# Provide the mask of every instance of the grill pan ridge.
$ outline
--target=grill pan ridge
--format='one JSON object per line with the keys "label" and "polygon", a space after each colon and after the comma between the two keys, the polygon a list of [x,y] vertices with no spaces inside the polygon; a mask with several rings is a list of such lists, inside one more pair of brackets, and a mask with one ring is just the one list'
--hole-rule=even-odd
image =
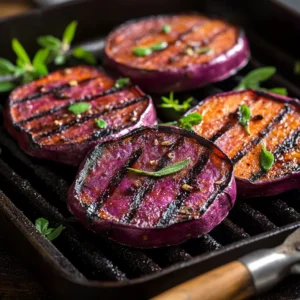
{"label": "grill pan ridge", "polygon": [[[77,169],[32,158],[23,153],[2,126],[2,108],[0,104],[1,119],[0,128],[0,225],[12,246],[35,270],[45,285],[58,298],[81,299],[83,296],[88,299],[132,299],[147,299],[169,288],[257,249],[274,246],[282,242],[287,235],[300,225],[300,189],[276,196],[239,201],[226,219],[210,233],[202,237],[177,246],[146,250],[135,249],[123,246],[87,231],[68,213],[65,203],[68,189],[74,178]],[[195,10],[206,13],[215,13],[244,26],[252,48],[253,57],[247,67],[229,79],[189,93],[197,99],[202,99],[217,92],[232,90],[242,75],[254,68],[268,64],[275,65],[279,71],[270,82],[271,86],[281,86],[287,88],[291,97],[300,97],[300,90],[296,85],[298,79],[287,71],[287,67],[295,60],[289,48],[281,49],[261,36],[256,35],[256,28],[252,27],[253,15],[246,15],[238,1],[226,1],[228,5],[224,7],[224,0],[204,1],[200,4],[196,1],[188,0],[184,5],[178,1],[144,1],[140,3],[132,0],[124,1],[115,0],[104,3],[94,0],[80,1],[34,12],[27,15],[0,21],[0,29],[4,43],[0,56],[10,57],[10,39],[17,36],[33,52],[36,36],[47,33],[58,35],[63,27],[72,19],[78,19],[79,23],[77,42],[89,41],[84,44],[101,57],[103,51],[104,41],[103,37],[116,25],[128,19],[173,11],[178,12]],[[34,220],[39,217],[46,217],[53,226],[63,224],[67,228],[53,244],[39,234],[34,227]],[[297,287],[299,280],[293,278],[260,299],[277,299],[278,294],[285,292],[286,299],[295,299],[300,293]],[[278,16],[275,1],[264,0],[261,4],[261,10],[268,8],[268,15],[272,18]],[[290,28],[290,23],[280,22],[281,30]],[[65,20],[56,16],[66,15]],[[270,53],[270,48],[278,54]],[[130,12],[127,7],[134,8]],[[154,101],[160,98],[154,96]],[[88,14],[81,13],[88,10]],[[263,21],[257,20],[256,24]]]}

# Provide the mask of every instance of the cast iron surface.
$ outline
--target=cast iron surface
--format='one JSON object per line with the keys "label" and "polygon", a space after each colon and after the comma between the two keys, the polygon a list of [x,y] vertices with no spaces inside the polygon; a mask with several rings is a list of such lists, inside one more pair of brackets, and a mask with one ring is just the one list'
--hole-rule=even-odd
{"label": "cast iron surface", "polygon": [[[76,172],[73,168],[31,158],[22,152],[1,125],[0,130],[0,146],[2,150],[0,158],[0,213],[1,227],[16,251],[38,272],[40,280],[58,297],[76,299],[99,299],[99,295],[104,299],[144,299],[155,295],[168,288],[230,261],[259,248],[277,246],[295,228],[300,225],[300,191],[293,191],[276,197],[255,199],[244,202],[239,201],[226,220],[208,235],[175,247],[147,250],[132,249],[87,232],[66,210],[65,200],[68,188],[73,180]],[[11,56],[10,41],[12,37],[18,37],[27,48],[34,52],[36,35],[47,34],[60,35],[61,30],[70,20],[78,19],[80,25],[77,38],[77,43],[95,41],[89,45],[101,59],[103,46],[103,37],[115,26],[128,19],[153,14],[194,10],[219,14],[246,27],[254,55],[249,65],[242,71],[228,80],[181,96],[193,95],[198,100],[217,92],[231,90],[236,84],[242,75],[254,68],[263,64],[277,65],[281,75],[274,76],[271,86],[284,86],[288,88],[290,96],[300,97],[300,91],[296,85],[299,78],[293,75],[294,51],[290,51],[290,44],[280,43],[280,46],[268,43],[264,35],[276,10],[275,6],[268,6],[268,21],[260,36],[256,35],[256,25],[264,19],[254,20],[250,14],[243,13],[240,3],[245,1],[198,1],[187,0],[183,5],[180,1],[123,1],[119,0],[105,1],[90,0],[66,4],[59,8],[48,8],[42,12],[37,11],[29,15],[0,22],[0,33],[2,37],[0,56]],[[63,223],[67,228],[53,244],[38,234],[33,225],[34,220],[39,217],[46,217],[53,226]],[[290,278],[265,299],[280,299],[278,294],[287,299],[294,299],[300,295],[297,278]],[[272,23],[272,33],[279,22],[282,30],[293,32],[291,25],[285,20],[279,19]],[[169,117],[159,111],[159,117],[165,120]],[[265,0],[261,2],[262,7],[273,2]]]}

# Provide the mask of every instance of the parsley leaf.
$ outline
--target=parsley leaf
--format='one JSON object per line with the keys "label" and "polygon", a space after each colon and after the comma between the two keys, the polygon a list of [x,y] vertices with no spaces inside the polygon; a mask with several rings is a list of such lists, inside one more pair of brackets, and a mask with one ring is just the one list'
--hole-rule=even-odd
{"label": "parsley leaf", "polygon": [[260,84],[265,81],[271,78],[276,72],[276,68],[274,67],[268,66],[270,67],[263,67],[253,70],[246,75],[234,89],[237,90],[252,89],[270,91],[274,93],[282,94],[283,95],[287,95],[287,92],[285,88],[274,88],[269,90],[261,87]]}
{"label": "parsley leaf", "polygon": [[260,162],[261,168],[265,171],[266,171],[270,170],[274,163],[274,156],[271,152],[267,151],[265,143],[262,144],[262,149],[260,155]]}
{"label": "parsley leaf", "polygon": [[167,24],[165,24],[162,28],[162,32],[166,34],[169,34],[172,30],[171,25]]}
{"label": "parsley leaf", "polygon": [[94,65],[96,64],[96,60],[93,54],[90,52],[81,47],[78,47],[73,50],[73,56],[86,62],[92,65]]}
{"label": "parsley leaf", "polygon": [[162,101],[162,104],[159,105],[160,107],[165,108],[169,108],[173,109],[178,112],[184,112],[188,110],[190,108],[193,98],[191,97],[185,100],[180,104],[179,101],[180,100],[174,99],[174,93],[172,92],[170,92],[169,97],[164,97],[166,96],[161,97]]}
{"label": "parsley leaf", "polygon": [[62,39],[63,43],[70,45],[72,42],[74,38],[78,23],[77,21],[73,21],[69,24],[68,24],[63,34],[63,38]]}
{"label": "parsley leaf", "polygon": [[49,221],[46,219],[42,218],[38,218],[35,222],[35,226],[37,230],[49,240],[52,241],[58,237],[65,228],[63,225],[58,226],[56,229],[52,228],[48,228],[49,224]]}
{"label": "parsley leaf", "polygon": [[196,112],[197,113],[192,113],[180,119],[179,119],[178,123],[179,127],[184,128],[190,130],[192,130],[192,128],[194,125],[198,125],[203,119],[201,115],[200,114]]}
{"label": "parsley leaf", "polygon": [[137,56],[142,57],[147,56],[151,54],[152,54],[153,50],[152,52],[151,48],[145,47],[135,47],[134,49],[133,47],[132,53]]}
{"label": "parsley leaf", "polygon": [[76,115],[80,114],[85,112],[91,108],[91,104],[87,102],[76,102],[78,103],[71,104],[68,108],[68,110]]}
{"label": "parsley leaf", "polygon": [[141,175],[145,175],[153,177],[161,177],[175,173],[176,173],[187,167],[190,161],[190,157],[186,159],[175,163],[165,167],[158,171],[154,172],[150,172],[136,169],[132,168],[129,168],[127,169]]}
{"label": "parsley leaf", "polygon": [[16,85],[14,83],[10,82],[0,82],[0,92],[6,92],[10,91],[16,87]]}
{"label": "parsley leaf", "polygon": [[98,119],[96,120],[95,121],[96,124],[99,128],[104,129],[108,126],[107,122],[102,119]]}
{"label": "parsley leaf", "polygon": [[239,108],[240,113],[240,117],[239,121],[240,123],[244,128],[248,135],[250,135],[249,124],[251,117],[251,111],[249,106],[245,105],[241,105]]}

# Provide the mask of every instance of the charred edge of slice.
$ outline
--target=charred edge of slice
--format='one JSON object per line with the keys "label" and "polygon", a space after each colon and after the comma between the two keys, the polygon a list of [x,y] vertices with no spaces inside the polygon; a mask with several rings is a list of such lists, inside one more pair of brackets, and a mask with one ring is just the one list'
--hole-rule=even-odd
{"label": "charred edge of slice", "polygon": [[121,169],[114,174],[110,180],[109,184],[106,188],[101,194],[97,202],[92,208],[87,210],[87,217],[88,219],[99,218],[97,212],[101,207],[109,198],[120,183],[124,177],[128,172],[128,168],[132,166],[135,163],[142,153],[142,149],[140,148],[131,154],[131,155],[126,162],[121,168]]}
{"label": "charred edge of slice", "polygon": [[[33,100],[49,94],[54,94],[59,91],[71,88],[71,85],[67,83],[62,85],[61,85],[54,88],[48,91],[44,92],[38,92],[24,98],[14,100],[9,103],[9,106],[12,106],[16,104]],[[98,78],[99,77],[89,77],[91,78],[84,79],[80,81],[78,81],[78,85],[81,85]],[[21,86],[20,88],[22,88]]]}
{"label": "charred edge of slice", "polygon": [[[122,104],[112,107],[108,110],[100,113],[92,114],[86,116],[82,118],[78,119],[77,118],[54,129],[50,131],[46,132],[43,133],[34,138],[37,141],[44,137],[52,136],[52,135],[60,133],[65,130],[72,127],[77,124],[81,124],[91,119],[100,117],[100,116],[104,115],[109,112],[116,111],[130,106],[136,103],[141,102],[142,102],[148,99],[148,96],[144,96],[142,97],[141,97],[130,99],[126,102]],[[37,128],[32,128],[33,130]]]}
{"label": "charred edge of slice", "polygon": [[51,109],[38,114],[32,116],[19,122],[15,122],[13,126],[20,128],[20,126],[30,121],[49,115],[59,111],[67,108],[71,105],[77,102],[87,101],[91,101],[97,98],[103,97],[112,94],[116,93],[122,90],[126,89],[131,86],[125,86],[127,87],[118,88],[114,87],[97,94],[93,95],[89,95],[82,98],[72,100],[71,102],[66,105]]}
{"label": "charred edge of slice", "polygon": [[246,155],[257,145],[269,134],[276,125],[278,123],[283,119],[285,115],[286,115],[293,110],[289,104],[285,104],[284,108],[280,110],[279,114],[273,118],[269,124],[259,133],[257,137],[256,137],[252,140],[237,153],[232,159],[233,164],[235,164],[242,158]]}
{"label": "charred edge of slice", "polygon": [[[133,197],[133,199],[127,212],[121,219],[121,223],[130,223],[130,222],[135,216],[146,195],[151,192],[154,186],[157,179],[153,178],[147,178],[144,184],[140,187],[138,189]],[[176,142],[171,145],[169,149],[162,157],[159,161],[158,166],[155,171],[157,171],[165,167],[170,158],[169,159],[168,154],[176,149],[183,142],[184,138],[180,137]]]}
{"label": "charred edge of slice", "polygon": [[[299,138],[300,138],[300,128],[296,131],[285,140],[284,139],[283,143],[277,146],[273,154],[274,156],[274,162],[276,162],[282,155],[284,153],[288,151],[294,147],[297,143]],[[249,179],[250,182],[254,182],[258,180],[269,171],[263,171],[265,170],[261,169],[259,171],[252,175]]]}
{"label": "charred edge of slice", "polygon": [[[157,221],[156,227],[164,227],[170,224],[171,221],[178,211],[183,203],[191,193],[191,191],[187,191],[181,190],[177,195],[175,200],[168,205],[167,209],[163,212],[161,217],[158,222]],[[200,157],[197,162],[192,168],[189,172],[187,176],[181,180],[181,183],[185,183],[189,185],[193,184],[195,178],[198,174],[202,172],[209,159],[210,154],[207,150],[206,153],[200,156]]]}

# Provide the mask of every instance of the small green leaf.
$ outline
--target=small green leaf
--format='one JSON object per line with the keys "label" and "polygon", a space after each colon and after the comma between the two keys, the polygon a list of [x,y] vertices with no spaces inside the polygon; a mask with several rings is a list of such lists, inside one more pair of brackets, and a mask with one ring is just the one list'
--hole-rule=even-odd
{"label": "small green leaf", "polygon": [[265,171],[269,171],[274,163],[274,155],[270,152],[266,150],[266,146],[264,142],[262,145],[262,149],[260,155],[260,162],[261,168]]}
{"label": "small green leaf", "polygon": [[294,67],[294,74],[299,75],[300,73],[300,61],[296,61]]}
{"label": "small green leaf", "polygon": [[68,107],[68,110],[77,115],[85,112],[91,108],[91,104],[87,102],[78,102],[73,104]]}
{"label": "small green leaf", "polygon": [[77,21],[72,21],[66,28],[63,34],[63,42],[69,45],[71,44],[74,38],[76,30],[78,23]]}
{"label": "small green leaf", "polygon": [[128,168],[129,170],[141,175],[145,175],[153,177],[161,177],[175,173],[176,173],[187,167],[190,161],[190,158],[188,158],[182,161],[178,162],[177,162],[159,170],[160,171],[152,172],[144,171],[132,168]]}
{"label": "small green leaf", "polygon": [[152,49],[147,47],[135,47],[137,48],[133,48],[132,51],[132,52],[134,55],[142,57],[147,56],[151,54],[152,54]]}
{"label": "small green leaf", "polygon": [[10,82],[0,82],[0,92],[6,92],[10,91],[16,87],[16,85],[14,83]]}
{"label": "small green leaf", "polygon": [[172,30],[171,25],[167,24],[165,24],[162,28],[162,32],[166,34],[169,34],[171,31]]}
{"label": "small green leaf", "polygon": [[197,113],[192,113],[180,119],[178,123],[179,123],[179,127],[184,128],[190,130],[191,130],[194,125],[198,125],[203,119],[201,115],[200,114],[196,112]]}
{"label": "small green leaf", "polygon": [[281,88],[280,87],[276,88],[268,89],[268,91],[278,94],[282,95],[287,96],[288,92],[287,94],[287,89],[285,88]]}
{"label": "small green leaf", "polygon": [[39,74],[41,76],[47,75],[48,74],[48,70],[46,64],[47,59],[49,54],[49,50],[47,49],[40,49],[36,54],[33,59],[33,65],[35,69]]}
{"label": "small green leaf", "polygon": [[63,65],[65,63],[66,59],[65,55],[61,54],[62,55],[57,55],[54,60],[55,65]]}
{"label": "small green leaf", "polygon": [[251,111],[249,106],[245,105],[241,105],[239,109],[240,111],[240,117],[239,121],[240,123],[244,128],[246,132],[250,135],[249,124],[251,117]]}
{"label": "small green leaf", "polygon": [[53,36],[49,35],[45,36],[38,37],[37,41],[39,45],[47,49],[54,51],[58,51],[61,47],[61,41],[57,38]]}
{"label": "small green leaf", "polygon": [[121,78],[117,80],[116,81],[114,85],[114,87],[118,88],[122,88],[130,83],[130,78]]}
{"label": "small green leaf", "polygon": [[250,89],[259,89],[260,87],[260,83],[267,80],[271,77],[276,73],[276,68],[274,67],[262,67],[254,70],[250,72],[246,75],[235,89],[235,90]]}
{"label": "small green leaf", "polygon": [[104,129],[107,127],[107,124],[108,126],[107,122],[106,122],[102,119],[98,119],[96,120],[95,121],[96,124],[99,128]]}
{"label": "small green leaf", "polygon": [[168,108],[173,109],[178,112],[183,112],[187,111],[190,107],[191,105],[190,103],[192,102],[193,98],[191,97],[185,100],[180,104],[179,101],[180,100],[174,99],[174,93],[172,92],[170,92],[169,97],[164,97],[166,96],[161,97],[162,101],[162,104],[158,105],[163,108]]}
{"label": "small green leaf", "polygon": [[15,72],[16,66],[12,64],[9,60],[2,58],[0,58],[0,74],[11,74]]}
{"label": "small green leaf", "polygon": [[49,224],[49,221],[47,219],[43,218],[38,218],[35,222],[35,226],[38,231],[43,234],[45,233],[48,228]]}
{"label": "small green leaf", "polygon": [[164,41],[162,42],[160,42],[155,44],[150,47],[151,50],[154,51],[159,51],[164,49],[168,47],[168,43]]}
{"label": "small green leaf", "polygon": [[197,54],[207,54],[207,53],[211,52],[211,48],[207,47],[201,47],[203,48],[198,48],[194,50]]}
{"label": "small green leaf", "polygon": [[61,225],[55,229],[49,234],[46,235],[46,236],[48,240],[52,241],[58,237],[65,228],[63,225]]}
{"label": "small green leaf", "polygon": [[94,56],[91,52],[88,51],[83,48],[79,47],[78,47],[73,50],[73,56],[79,59],[81,59],[88,63],[93,65],[96,64],[96,60]]}
{"label": "small green leaf", "polygon": [[48,229],[44,231],[44,235],[46,236],[52,233],[54,229],[55,228],[48,228]]}
{"label": "small green leaf", "polygon": [[25,64],[31,65],[31,61],[25,49],[24,48],[17,39],[13,39],[12,42],[12,48],[16,54],[19,59]]}

